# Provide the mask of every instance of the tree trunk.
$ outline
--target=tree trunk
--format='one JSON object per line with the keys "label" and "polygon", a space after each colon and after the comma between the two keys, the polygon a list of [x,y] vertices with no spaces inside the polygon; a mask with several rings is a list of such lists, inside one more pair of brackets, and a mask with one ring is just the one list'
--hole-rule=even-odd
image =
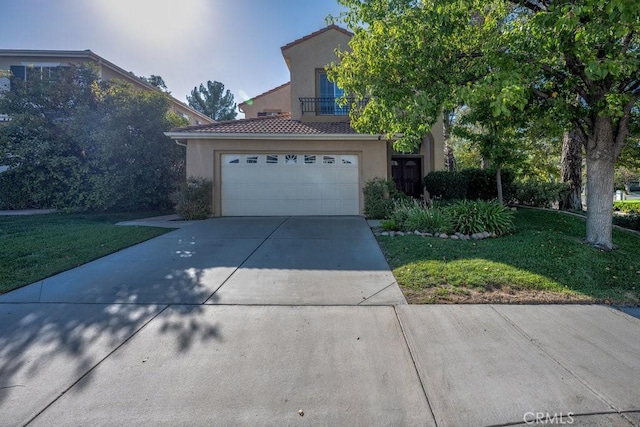
{"label": "tree trunk", "polygon": [[453,149],[450,145],[446,144],[445,147],[445,157],[446,167],[449,172],[453,172],[457,170],[456,160],[455,157]]}
{"label": "tree trunk", "polygon": [[611,118],[599,117],[594,120],[593,134],[588,137],[586,153],[587,163],[587,205],[586,242],[598,248],[609,250],[614,249],[612,238],[612,212],[614,184],[614,172],[615,160],[618,154],[615,149]]}
{"label": "tree trunk", "polygon": [[498,202],[503,205],[503,192],[501,176],[501,167],[497,167],[496,170],[496,180],[497,186]]}
{"label": "tree trunk", "polygon": [[563,200],[560,200],[560,208],[567,210],[582,210],[582,199],[581,195],[582,189],[582,148],[583,142],[575,129],[569,132],[565,132],[563,138],[562,158],[561,162],[562,178],[562,182],[570,183],[570,193],[565,196]]}
{"label": "tree trunk", "polygon": [[443,110],[443,129],[445,164],[446,168],[449,172],[453,172],[457,170],[456,160],[452,146],[449,143],[451,132],[453,111],[449,110]]}

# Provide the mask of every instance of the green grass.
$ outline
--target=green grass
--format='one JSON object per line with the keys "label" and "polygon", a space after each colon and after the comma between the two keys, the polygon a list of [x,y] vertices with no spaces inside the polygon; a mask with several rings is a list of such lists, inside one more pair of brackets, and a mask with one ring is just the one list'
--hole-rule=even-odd
{"label": "green grass", "polygon": [[637,304],[640,300],[640,237],[627,231],[614,230],[614,242],[619,249],[606,253],[581,242],[585,234],[585,223],[583,219],[554,212],[519,209],[515,219],[516,233],[499,238],[476,241],[456,241],[410,235],[402,237],[379,237],[379,241],[395,276],[410,302],[550,302],[573,301],[608,302],[620,304]]}
{"label": "green grass", "polygon": [[162,228],[129,226],[115,226],[116,222],[152,216],[160,213],[140,213],[110,214],[56,214],[25,216],[0,216],[0,294],[40,280],[135,244],[163,234],[171,230]]}

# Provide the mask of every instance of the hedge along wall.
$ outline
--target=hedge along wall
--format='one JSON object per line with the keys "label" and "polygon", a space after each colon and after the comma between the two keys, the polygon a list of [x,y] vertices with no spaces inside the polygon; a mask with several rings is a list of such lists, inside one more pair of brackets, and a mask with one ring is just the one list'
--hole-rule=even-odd
{"label": "hedge along wall", "polygon": [[[459,200],[463,199],[474,200],[491,200],[497,198],[496,170],[492,169],[465,169],[457,172],[439,171],[431,172],[424,177],[424,183],[425,187],[431,196],[437,198],[444,200]],[[513,195],[513,186],[515,175],[511,170],[505,169],[501,171],[504,199],[507,200]]]}

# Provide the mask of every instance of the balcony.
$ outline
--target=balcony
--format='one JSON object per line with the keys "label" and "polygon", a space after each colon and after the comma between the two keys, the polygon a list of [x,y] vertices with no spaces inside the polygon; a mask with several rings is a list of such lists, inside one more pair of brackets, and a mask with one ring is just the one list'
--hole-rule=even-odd
{"label": "balcony", "polygon": [[[326,98],[310,97],[308,98],[300,98],[302,114],[311,113],[316,115],[337,116],[345,116],[349,114],[352,105],[356,102],[354,98],[347,98],[348,103],[343,106],[339,104],[339,98]],[[360,108],[365,106],[368,101],[368,98],[357,102],[357,107]]]}

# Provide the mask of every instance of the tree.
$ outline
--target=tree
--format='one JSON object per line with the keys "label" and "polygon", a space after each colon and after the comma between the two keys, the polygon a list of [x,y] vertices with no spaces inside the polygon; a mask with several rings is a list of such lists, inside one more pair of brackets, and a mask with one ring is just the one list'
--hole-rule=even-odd
{"label": "tree", "polygon": [[237,115],[236,106],[233,95],[228,89],[225,93],[225,88],[223,84],[217,81],[208,81],[206,87],[201,83],[199,87],[195,87],[187,97],[188,103],[191,107],[217,121],[231,120],[235,119]]}
{"label": "tree", "polygon": [[0,175],[0,201],[8,208],[40,207],[45,208],[76,208],[88,210],[131,210],[165,208],[170,206],[168,195],[184,176],[184,148],[172,143],[162,132],[178,125],[185,125],[173,114],[168,112],[169,102],[166,95],[158,91],[143,91],[135,89],[131,84],[117,80],[99,81],[96,71],[90,66],[58,68],[48,80],[33,78],[26,81],[12,80],[12,90],[0,97],[0,113],[9,114],[12,120],[0,127],[0,164],[8,165],[9,169]]}
{"label": "tree", "polygon": [[461,113],[453,130],[454,134],[471,142],[477,146],[483,160],[489,161],[496,172],[496,183],[498,203],[503,203],[502,170],[508,163],[518,163],[522,156],[521,147],[522,136],[517,121],[507,120],[501,117],[495,117],[491,113],[485,100],[473,106],[465,108]]}
{"label": "tree", "polygon": [[355,34],[350,43],[351,51],[339,52],[340,64],[334,64],[331,74],[338,84],[357,101],[370,95],[372,101],[363,109],[353,111],[352,123],[357,130],[393,134],[404,133],[412,145],[434,123],[445,100],[455,99],[459,104],[470,104],[479,100],[488,100],[493,116],[507,118],[519,111],[554,111],[567,129],[575,128],[584,143],[587,165],[587,243],[606,250],[612,249],[612,194],[614,182],[614,165],[628,138],[640,97],[640,9],[636,3],[625,0],[576,0],[571,2],[547,0],[462,0],[455,2],[436,0],[417,2],[410,0],[339,0],[349,10],[341,17]]}
{"label": "tree", "polygon": [[[88,179],[92,193],[87,194],[84,206],[93,210],[123,210],[128,211],[170,207],[168,196],[184,177],[184,148],[173,143],[162,133],[175,126],[187,124],[179,121],[174,113],[168,113],[169,103],[167,96],[159,92],[135,90],[130,84],[120,81],[113,81],[96,89],[95,95],[99,101],[97,109],[79,117],[77,124],[83,141],[85,156],[89,169]],[[81,129],[92,129],[88,134]]]}
{"label": "tree", "polygon": [[75,138],[72,127],[78,107],[93,111],[96,106],[92,91],[97,78],[96,70],[89,66],[59,69],[49,79],[33,78],[25,81],[11,77],[11,90],[0,96],[0,113],[9,115],[12,119],[0,128],[0,163],[10,168],[0,175],[0,200],[6,208],[41,208],[74,206],[79,203],[85,190],[86,165],[82,157],[83,149],[81,141]]}
{"label": "tree", "polygon": [[581,140],[580,133],[577,129],[570,131],[565,131],[563,135],[561,167],[562,182],[569,183],[570,187],[570,191],[564,199],[560,201],[561,208],[582,211],[582,167],[583,157],[582,153],[583,141]]}
{"label": "tree", "polygon": [[148,77],[140,77],[140,79],[149,84],[156,87],[162,91],[166,93],[170,93],[162,77],[158,75],[153,75],[153,74]]}

